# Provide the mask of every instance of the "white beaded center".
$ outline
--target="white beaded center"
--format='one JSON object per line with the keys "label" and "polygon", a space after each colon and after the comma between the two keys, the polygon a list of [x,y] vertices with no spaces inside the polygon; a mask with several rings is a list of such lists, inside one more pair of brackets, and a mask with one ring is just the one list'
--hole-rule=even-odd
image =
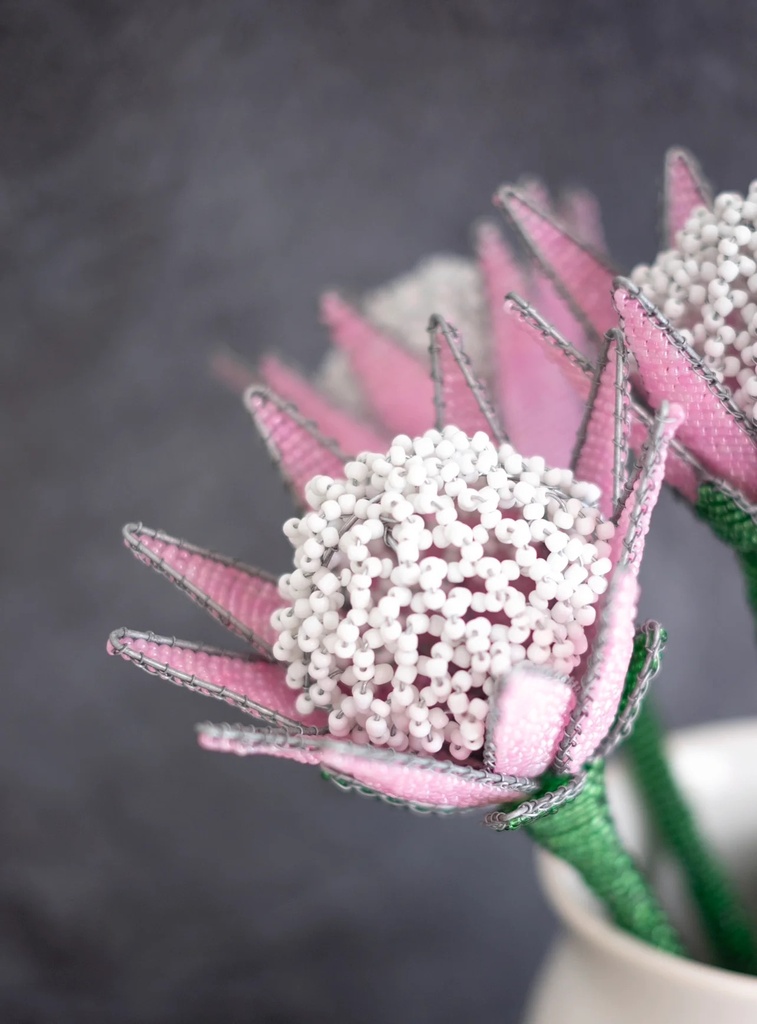
{"label": "white beaded center", "polygon": [[735,402],[749,416],[757,420],[757,373],[755,367],[757,363],[757,184],[751,183],[747,199],[736,193],[723,193],[715,199],[712,212],[703,207],[696,208],[676,238],[677,247],[660,253],[652,266],[641,265],[633,270],[632,279],[646,296],[680,331],[718,378],[732,389]]}
{"label": "white beaded center", "polygon": [[546,468],[543,458],[521,458],[508,443],[497,448],[482,431],[471,438],[454,426],[415,438],[396,436],[387,454],[364,453],[345,466],[345,479],[317,476],[309,483],[306,496],[312,511],[285,524],[284,530],[295,548],[295,571],[282,577],[278,589],[289,605],[273,614],[272,624],[280,634],[273,653],[288,664],[287,685],[301,691],[296,701],[299,712],[328,709],[331,735],[394,749],[436,753],[444,748],[462,761],[483,747],[489,697],[497,679],[523,659],[569,674],[587,649],[585,629],[595,621],[595,602],[606,589],[613,524],[604,520],[595,506],[599,489],[573,479],[571,471]]}

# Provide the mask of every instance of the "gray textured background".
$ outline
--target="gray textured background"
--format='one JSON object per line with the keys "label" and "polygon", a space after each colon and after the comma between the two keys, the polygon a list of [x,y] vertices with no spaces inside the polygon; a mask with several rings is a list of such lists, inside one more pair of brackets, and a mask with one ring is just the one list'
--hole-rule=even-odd
{"label": "gray textured background", "polygon": [[[324,286],[366,287],[387,279],[435,248],[467,252],[469,222],[485,211],[494,185],[526,172],[589,185],[604,203],[610,244],[621,267],[654,254],[662,154],[671,142],[694,147],[718,187],[744,187],[757,169],[755,7],[744,4],[681,3],[347,2],[23,2],[0,5],[2,289],[3,685],[0,741],[0,1020],[16,1022],[405,1022],[514,1021],[553,925],[536,889],[526,839],[489,833],[473,819],[426,820],[340,794],[297,765],[210,756],[195,749],[192,723],[220,709],[104,657],[105,635],[120,623],[217,642],[216,627],[121,549],[119,526],[134,518],[276,570],[288,557],[276,524],[288,513],[285,496],[242,410],[205,373],[209,347],[223,341],[253,357],[270,346],[312,368],[325,348],[314,301]],[[756,712],[752,639],[734,565],[707,532],[667,496],[657,516],[645,571],[644,613],[663,616],[672,637],[659,695],[671,723]]]}

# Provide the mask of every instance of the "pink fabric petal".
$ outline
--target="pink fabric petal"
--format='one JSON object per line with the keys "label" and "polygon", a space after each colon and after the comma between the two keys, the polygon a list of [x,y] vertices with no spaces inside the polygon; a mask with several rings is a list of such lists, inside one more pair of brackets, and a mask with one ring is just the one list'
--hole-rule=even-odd
{"label": "pink fabric petal", "polygon": [[638,585],[635,573],[619,568],[610,583],[585,676],[583,680],[572,722],[566,734],[560,768],[572,774],[578,772],[590,759],[611,728],[617,713],[633,648],[634,627],[638,598]]}
{"label": "pink fabric petal", "polygon": [[711,193],[695,158],[684,149],[674,148],[666,154],[665,177],[665,218],[666,244],[672,248],[677,246],[677,234],[684,226],[694,209],[699,206],[711,207]]}
{"label": "pink fabric petal", "polygon": [[347,778],[387,798],[404,801],[418,807],[439,810],[456,810],[491,805],[522,798],[524,790],[497,783],[497,776],[488,777],[483,771],[468,770],[450,762],[412,756],[376,757],[376,748],[354,746],[351,753],[344,749],[330,749],[327,744],[321,757],[322,766],[339,776]]}
{"label": "pink fabric petal", "polygon": [[302,415],[313,421],[324,436],[334,438],[342,450],[349,454],[355,455],[363,451],[386,452],[391,442],[391,436],[380,433],[332,404],[328,398],[318,391],[306,380],[275,357],[270,355],[264,358],[260,365],[260,374],[265,383],[274,391],[296,407]]}
{"label": "pink fabric petal", "polygon": [[531,203],[517,189],[503,188],[496,200],[523,236],[534,256],[568,303],[575,314],[599,340],[615,322],[610,296],[614,273],[599,256],[573,238],[550,217]]}
{"label": "pink fabric petal", "polygon": [[322,711],[305,716],[300,715],[295,706],[296,693],[286,686],[284,665],[249,660],[243,656],[152,634],[120,629],[111,634],[108,647],[109,653],[120,656],[148,672],[156,674],[173,683],[229,703],[238,709],[257,717],[312,731],[324,728],[328,719]]}
{"label": "pink fabric petal", "polygon": [[591,396],[586,409],[586,417],[581,429],[575,460],[575,471],[578,479],[594,482],[601,490],[599,509],[606,518],[613,517],[625,483],[629,441],[630,394],[628,388],[625,343],[619,331],[609,333],[596,374]]}
{"label": "pink fabric petal", "polygon": [[359,382],[362,392],[380,420],[394,434],[405,433],[411,436],[420,435],[433,426],[434,413],[433,400],[433,384],[426,368],[397,342],[371,324],[337,295],[329,292],[322,299],[322,318],[329,328],[334,344],[344,351]]}
{"label": "pink fabric petal", "polygon": [[447,425],[454,425],[471,436],[481,430],[501,443],[504,439],[504,431],[499,423],[484,386],[477,379],[469,359],[464,351],[460,337],[456,330],[439,316],[433,316],[430,323],[432,376],[435,386],[436,427],[440,429]]}
{"label": "pink fabric petal", "polygon": [[575,705],[575,695],[569,681],[529,664],[521,664],[512,670],[503,680],[490,700],[485,761],[488,768],[501,773],[536,778],[550,767]]}
{"label": "pink fabric petal", "polygon": [[652,513],[657,502],[665,474],[667,457],[673,436],[684,420],[684,413],[681,406],[664,403],[658,412],[647,442],[641,452],[639,472],[632,489],[626,500],[618,521],[618,526],[613,542],[614,547],[613,560],[621,566],[628,566],[634,576],[638,575],[646,536],[648,532]]}
{"label": "pink fabric petal", "polygon": [[757,495],[757,458],[754,429],[746,426],[743,415],[724,386],[718,384],[694,352],[630,282],[619,278],[616,282],[614,300],[629,347],[636,359],[642,383],[652,407],[657,408],[667,398],[673,399],[683,407],[686,417],[679,431],[679,438],[711,474],[722,478],[740,490],[752,501]]}
{"label": "pink fabric petal", "polygon": [[205,723],[198,727],[198,743],[204,749],[215,752],[234,754],[238,756],[263,755],[283,758],[311,765],[319,764],[320,753],[315,741],[311,743],[307,737],[292,735],[282,730],[257,730]]}
{"label": "pink fabric petal", "polygon": [[327,439],[292,406],[267,389],[256,387],[248,390],[245,396],[245,402],[268,449],[284,480],[290,487],[296,500],[301,504],[305,504],[305,487],[314,476],[323,474],[337,478],[342,478],[347,456],[341,453],[336,444]]}
{"label": "pink fabric petal", "polygon": [[270,622],[272,614],[285,603],[279,595],[276,581],[267,574],[139,524],[128,524],[123,531],[124,541],[139,559],[164,575],[228,629],[241,637],[270,659],[277,634]]}

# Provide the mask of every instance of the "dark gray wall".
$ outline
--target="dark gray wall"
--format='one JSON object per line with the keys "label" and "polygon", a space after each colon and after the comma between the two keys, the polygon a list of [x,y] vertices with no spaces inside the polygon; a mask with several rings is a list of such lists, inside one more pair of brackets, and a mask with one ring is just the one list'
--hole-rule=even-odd
{"label": "dark gray wall", "polygon": [[[223,341],[253,357],[271,346],[313,368],[326,344],[315,318],[315,295],[334,282],[359,289],[392,277],[435,248],[467,251],[468,228],[500,181],[532,171],[552,183],[583,182],[600,196],[616,261],[624,267],[655,252],[658,191],[664,147],[679,142],[695,148],[718,187],[744,187],[757,169],[755,9],[745,4],[671,3],[380,2],[19,2],[0,6],[2,288],[3,692],[0,729],[0,1019],[27,1022],[407,1022],[514,1021],[553,926],[535,886],[527,840],[487,832],[473,819],[425,820],[340,794],[297,765],[213,757],[194,748],[193,722],[223,710],[105,658],[105,636],[120,623],[217,642],[215,626],[122,551],[119,526],[133,517],[276,570],[287,562],[279,526],[288,504],[243,411],[205,373],[209,347]],[[644,612],[664,618],[672,638],[658,695],[671,723],[757,711],[751,631],[731,559],[683,507],[666,498],[658,512],[644,575]]]}

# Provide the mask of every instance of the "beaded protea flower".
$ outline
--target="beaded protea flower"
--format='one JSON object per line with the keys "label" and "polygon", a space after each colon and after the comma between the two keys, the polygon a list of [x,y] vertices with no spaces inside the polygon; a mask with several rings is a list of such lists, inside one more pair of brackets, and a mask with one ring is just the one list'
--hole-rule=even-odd
{"label": "beaded protea flower", "polygon": [[[480,223],[475,232],[477,261],[455,256],[432,255],[407,275],[371,291],[352,304],[335,291],[323,295],[321,314],[333,342],[315,385],[271,354],[253,372],[228,352],[215,358],[216,372],[238,390],[257,382],[269,386],[348,450],[362,448],[383,452],[396,434],[420,435],[433,426],[432,382],[428,376],[425,331],[429,310],[436,310],[456,326],[465,339],[466,353],[478,375],[485,379],[498,402],[509,439],[523,455],[540,455],[551,465],[567,465],[585,405],[565,384],[559,369],[538,347],[519,344],[519,337],[501,305],[509,290],[527,297],[549,321],[586,356],[596,356],[596,346],[538,265],[522,265],[494,223]],[[551,211],[580,238],[600,248],[603,244],[597,205],[591,196],[581,191],[568,192],[555,211],[546,192],[532,180],[523,187],[525,194]]]}
{"label": "beaded protea flower", "polygon": [[257,720],[253,726],[202,725],[198,734],[203,747],[245,755],[264,753],[318,765],[341,785],[425,810],[445,811],[516,802],[539,792],[546,775],[573,778],[564,795],[576,793],[587,767],[624,734],[654,665],[658,631],[650,626],[647,664],[632,694],[623,693],[633,649],[639,561],[680,410],[663,405],[655,419],[634,472],[629,473],[628,445],[632,422],[623,338],[615,333],[606,343],[576,447],[575,471],[550,468],[541,457],[522,458],[511,444],[452,327],[438,316],[431,321],[432,389],[425,393],[437,425],[411,436],[405,432],[380,449],[346,456],[290,405],[265,388],[251,388],[246,404],[302,511],[284,526],[295,550],[294,569],[279,580],[139,525],[125,527],[125,541],[139,558],[156,568],[252,646],[250,657],[120,628],[112,634],[109,649],[154,674],[227,702]]}
{"label": "beaded protea flower", "polygon": [[[713,201],[693,158],[681,150],[672,150],[666,160],[666,248],[651,265],[636,267],[629,280],[617,277],[601,257],[572,236],[519,189],[505,188],[497,200],[523,235],[538,261],[589,332],[596,337],[619,321],[638,371],[633,377],[640,419],[672,397],[685,409],[685,418],[668,460],[668,482],[692,503],[697,511],[740,556],[753,608],[757,611],[757,428],[755,413],[757,386],[757,184],[752,184],[747,197],[724,192]],[[521,323],[523,330],[568,357],[561,362],[582,395],[589,393],[593,364],[533,315],[524,302],[512,296],[505,311]]]}
{"label": "beaded protea flower", "polygon": [[[672,396],[687,412],[669,461],[669,481],[693,502],[701,485],[706,482],[740,494],[747,502],[757,498],[757,460],[753,451],[757,434],[752,415],[755,386],[753,336],[757,339],[757,267],[751,267],[757,238],[747,224],[757,206],[729,193],[717,198],[714,205],[693,157],[680,150],[672,150],[666,161],[666,229],[669,248],[649,267],[641,266],[632,272],[632,281],[617,277],[603,259],[573,237],[518,189],[504,188],[497,199],[589,333],[597,337],[620,322],[638,369],[634,384],[643,405],[653,409]],[[588,393],[593,368],[552,332],[541,330],[542,339],[567,354],[573,365],[571,376],[584,394]],[[526,303],[515,301],[505,305],[519,319]]]}

